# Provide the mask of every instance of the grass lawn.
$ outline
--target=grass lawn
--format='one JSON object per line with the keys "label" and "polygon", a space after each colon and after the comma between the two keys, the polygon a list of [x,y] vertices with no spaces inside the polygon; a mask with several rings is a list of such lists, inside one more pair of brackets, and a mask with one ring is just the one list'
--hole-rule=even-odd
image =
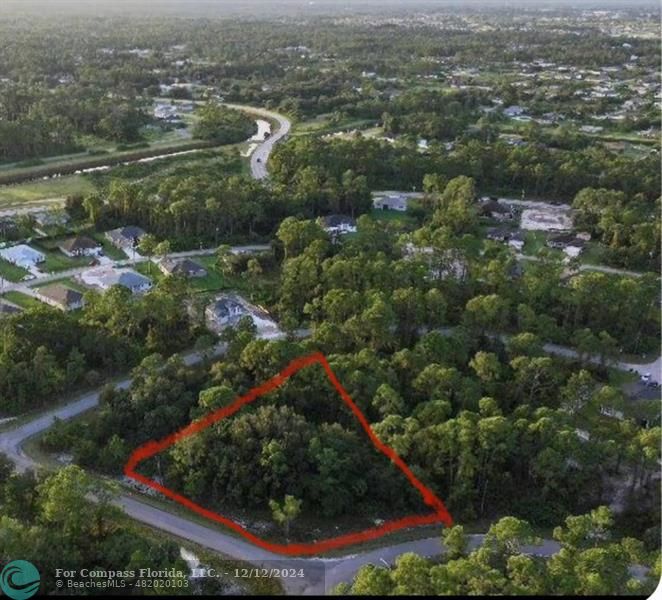
{"label": "grass lawn", "polygon": [[638,379],[638,374],[629,372],[614,368],[608,368],[608,382],[610,386],[619,387],[627,383],[632,383]]}
{"label": "grass lawn", "polygon": [[193,260],[207,269],[208,273],[207,277],[193,280],[191,282],[193,289],[202,292],[210,292],[235,290],[249,299],[254,300],[258,297],[261,297],[260,288],[276,285],[278,281],[278,273],[264,273],[259,278],[249,277],[242,274],[224,275],[216,266],[216,256],[202,256],[193,258]]}
{"label": "grass lawn", "polygon": [[73,279],[74,278],[68,277],[70,278],[64,278],[41,283],[31,286],[35,289],[38,289],[52,285],[59,284],[83,293],[89,292],[91,288],[89,288]]}
{"label": "grass lawn", "polygon": [[405,212],[402,212],[394,210],[390,210],[372,209],[370,213],[370,217],[376,220],[395,222],[406,224],[416,224],[416,220]]}
{"label": "grass lawn", "polygon": [[147,261],[143,262],[137,263],[129,267],[139,273],[151,279],[155,283],[163,279],[166,275],[161,272],[157,264],[151,263],[151,261]]}
{"label": "grass lawn", "polygon": [[375,119],[347,119],[334,124],[333,125],[325,115],[321,115],[316,118],[296,123],[293,125],[292,134],[294,136],[316,134],[325,134],[354,129],[375,129]]}
{"label": "grass lawn", "polygon": [[103,254],[109,258],[115,260],[123,260],[127,259],[127,255],[121,250],[113,245],[105,236],[103,232],[81,231],[80,234],[88,236],[95,240],[103,246]]}
{"label": "grass lawn", "polygon": [[28,271],[9,262],[5,260],[0,258],[0,277],[6,280],[14,282],[18,282],[22,280],[24,276],[28,274]]}
{"label": "grass lawn", "polygon": [[602,246],[597,242],[589,242],[586,246],[584,252],[580,256],[581,263],[589,265],[600,265],[604,263],[603,259],[604,251]]}
{"label": "grass lawn", "polygon": [[90,193],[95,189],[93,184],[87,177],[80,175],[72,175],[53,179],[36,181],[0,187],[0,208],[7,208],[22,204],[54,199],[63,200],[69,195]]}
{"label": "grass lawn", "polygon": [[80,257],[72,258],[68,257],[58,250],[51,249],[36,241],[33,245],[46,256],[46,260],[38,266],[41,271],[51,273],[90,265],[93,260],[93,257]]}
{"label": "grass lawn", "polygon": [[4,297],[11,302],[21,307],[21,308],[28,309],[36,307],[43,307],[45,304],[36,299],[32,297],[16,291],[9,291],[4,294]]}

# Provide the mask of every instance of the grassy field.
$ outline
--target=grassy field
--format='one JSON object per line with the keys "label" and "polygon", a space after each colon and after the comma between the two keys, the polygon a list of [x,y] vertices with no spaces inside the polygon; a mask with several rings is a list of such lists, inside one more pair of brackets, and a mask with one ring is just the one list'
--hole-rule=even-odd
{"label": "grassy field", "polygon": [[28,271],[9,262],[0,258],[0,277],[6,280],[14,282],[18,282],[22,280],[24,276],[28,274]]}
{"label": "grassy field", "polygon": [[78,282],[71,277],[63,278],[37,284],[33,286],[34,289],[38,289],[52,285],[59,284],[64,286],[78,291],[82,293],[88,292],[91,289]]}
{"label": "grassy field", "polygon": [[375,120],[371,119],[347,119],[331,124],[330,115],[320,115],[315,118],[298,122],[293,125],[292,132],[292,136],[297,136],[315,134],[325,134],[354,129],[367,129],[375,126]]}
{"label": "grassy field", "polygon": [[416,225],[416,220],[405,212],[402,212],[394,210],[390,210],[372,209],[369,216],[375,220],[393,222],[411,225]]}
{"label": "grassy field", "polygon": [[25,309],[44,306],[44,304],[38,300],[32,297],[16,291],[9,291],[4,294],[4,297],[11,302]]}
{"label": "grassy field", "polygon": [[30,203],[36,203],[40,201],[54,199],[64,200],[67,196],[79,194],[85,195],[95,190],[94,186],[88,178],[82,175],[72,175],[59,178],[4,186],[0,186],[0,208],[10,208]]}
{"label": "grassy field", "polygon": [[167,276],[161,272],[158,265],[149,261],[133,264],[130,268],[139,273],[151,279],[154,284],[158,283],[162,279]]}

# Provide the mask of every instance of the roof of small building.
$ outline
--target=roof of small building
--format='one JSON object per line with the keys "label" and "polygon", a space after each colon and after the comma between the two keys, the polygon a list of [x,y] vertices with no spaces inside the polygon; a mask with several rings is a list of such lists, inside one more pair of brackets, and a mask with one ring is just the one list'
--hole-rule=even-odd
{"label": "roof of small building", "polygon": [[492,212],[503,213],[508,213],[512,212],[511,207],[498,201],[499,200],[491,199],[484,203],[481,207],[483,212],[492,213]]}
{"label": "roof of small building", "polygon": [[344,224],[351,226],[356,226],[356,221],[353,217],[345,215],[333,214],[321,218],[324,226],[329,227],[337,227]]}
{"label": "roof of small building", "polygon": [[72,289],[60,284],[54,284],[43,287],[39,291],[39,295],[43,296],[52,300],[63,306],[69,306],[77,304],[81,302],[83,298],[83,294],[76,290]]}
{"label": "roof of small building", "polygon": [[146,233],[142,228],[135,226],[124,226],[107,232],[108,235],[116,239],[120,238],[124,239],[131,240],[143,237]]}
{"label": "roof of small building", "polygon": [[24,244],[20,244],[1,250],[0,254],[5,257],[14,260],[25,260],[29,262],[38,262],[44,260],[45,256],[40,252]]}
{"label": "roof of small building", "polygon": [[493,227],[488,229],[486,234],[488,238],[495,239],[505,239],[510,238],[510,230],[506,228],[502,227]]}
{"label": "roof of small building", "polygon": [[569,246],[582,247],[585,243],[584,241],[576,237],[575,233],[569,233],[565,234],[550,236],[547,243],[562,244]]}
{"label": "roof of small building", "polygon": [[78,250],[83,250],[88,249],[99,248],[100,244],[94,240],[86,236],[76,236],[76,237],[68,239],[64,241],[60,244],[60,248],[69,252],[74,252]]}
{"label": "roof of small building", "polygon": [[206,269],[197,263],[187,258],[181,259],[171,259],[165,258],[160,262],[160,266],[166,271],[171,274],[177,274],[188,275],[202,272],[206,272]]}
{"label": "roof of small building", "polygon": [[373,202],[377,204],[386,205],[390,207],[399,207],[408,205],[408,198],[403,195],[389,195],[387,196],[379,196],[375,198]]}
{"label": "roof of small building", "polygon": [[119,273],[116,283],[117,284],[130,288],[137,288],[141,287],[145,285],[151,285],[151,280],[147,277],[141,274],[134,271],[124,271]]}

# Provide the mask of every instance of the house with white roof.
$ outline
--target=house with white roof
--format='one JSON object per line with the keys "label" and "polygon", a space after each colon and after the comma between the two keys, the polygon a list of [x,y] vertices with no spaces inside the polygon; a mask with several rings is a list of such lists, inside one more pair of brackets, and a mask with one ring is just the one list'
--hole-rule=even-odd
{"label": "house with white roof", "polygon": [[25,269],[29,270],[33,268],[38,264],[45,261],[45,255],[38,251],[24,244],[21,244],[0,250],[0,257],[8,262]]}
{"label": "house with white roof", "polygon": [[81,282],[85,284],[105,291],[116,285],[124,286],[134,294],[146,292],[152,287],[152,282],[148,277],[144,276],[137,272],[130,269],[118,269],[111,267],[99,267],[84,271],[79,277]]}

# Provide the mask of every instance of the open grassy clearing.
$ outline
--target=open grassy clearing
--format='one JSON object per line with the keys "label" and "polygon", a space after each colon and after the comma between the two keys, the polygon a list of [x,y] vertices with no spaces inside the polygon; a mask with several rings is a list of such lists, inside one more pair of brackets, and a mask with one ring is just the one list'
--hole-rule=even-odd
{"label": "open grassy clearing", "polygon": [[0,259],[0,277],[6,280],[13,282],[18,282],[22,281],[24,277],[28,274],[28,271],[9,262],[1,258]]}
{"label": "open grassy clearing", "polygon": [[26,310],[32,308],[41,307],[45,305],[37,299],[17,291],[8,291],[2,296],[9,301]]}
{"label": "open grassy clearing", "polygon": [[78,282],[72,277],[65,277],[65,278],[53,280],[46,282],[35,284],[32,289],[41,289],[41,288],[56,284],[59,284],[64,286],[78,291],[82,293],[88,292],[91,288],[87,287],[84,285]]}
{"label": "open grassy clearing", "polygon": [[54,179],[42,180],[4,186],[0,186],[0,210],[6,209],[46,200],[57,199],[64,203],[65,198],[70,195],[85,195],[95,190],[93,183],[86,177],[82,175],[71,175]]}

